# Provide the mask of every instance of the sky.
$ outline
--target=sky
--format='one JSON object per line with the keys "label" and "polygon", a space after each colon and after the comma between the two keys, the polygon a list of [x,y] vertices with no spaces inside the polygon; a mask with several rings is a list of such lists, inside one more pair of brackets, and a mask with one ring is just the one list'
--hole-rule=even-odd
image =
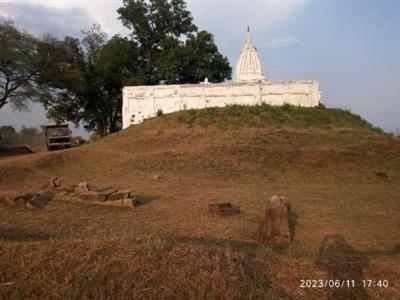
{"label": "sky", "polygon": [[[317,1],[219,0],[187,0],[187,6],[200,30],[207,30],[213,34],[220,52],[227,56],[232,67],[234,68],[244,42],[246,28],[250,25],[250,30],[267,78],[271,80],[314,79],[319,80],[323,103],[327,106],[348,109],[388,132],[400,131],[400,0],[354,1]],[[39,36],[48,33],[61,37],[68,35],[81,38],[81,30],[86,30],[94,23],[100,24],[109,36],[119,33],[126,36],[130,32],[120,24],[116,10],[122,5],[122,1],[116,0],[42,0],[18,1],[0,0],[0,16],[13,19],[15,24]],[[36,104],[31,106],[30,112],[14,112],[9,106],[0,110],[0,126],[10,124],[19,129],[22,125],[29,126],[37,126],[51,123],[46,119],[44,109]],[[74,129],[74,133],[89,136],[81,129]]]}

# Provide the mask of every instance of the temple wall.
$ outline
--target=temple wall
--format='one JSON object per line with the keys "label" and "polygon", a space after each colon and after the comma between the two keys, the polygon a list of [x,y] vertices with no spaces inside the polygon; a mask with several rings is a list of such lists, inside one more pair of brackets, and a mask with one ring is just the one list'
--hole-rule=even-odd
{"label": "temple wall", "polygon": [[168,113],[188,109],[199,109],[209,107],[222,107],[233,104],[248,105],[254,105],[263,103],[267,103],[273,105],[282,105],[286,103],[299,106],[308,107],[318,106],[320,102],[320,94],[318,82],[314,80],[296,80],[292,81],[269,81],[238,83],[240,82],[222,83],[216,84],[208,83],[176,85],[140,86],[128,86],[123,88],[123,106],[122,110],[123,118],[123,128],[129,127],[132,124],[136,124],[140,123],[145,119],[156,116],[158,110]]}

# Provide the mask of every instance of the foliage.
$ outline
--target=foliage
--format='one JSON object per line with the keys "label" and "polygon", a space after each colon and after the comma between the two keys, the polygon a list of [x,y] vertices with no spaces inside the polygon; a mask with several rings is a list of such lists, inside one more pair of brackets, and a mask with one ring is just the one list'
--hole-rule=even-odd
{"label": "foliage", "polygon": [[219,82],[229,78],[231,70],[227,58],[220,54],[211,34],[203,30],[196,34],[197,28],[193,23],[192,17],[182,0],[172,1],[124,1],[124,6],[118,10],[122,23],[133,31],[130,39],[116,35],[109,40],[99,25],[95,25],[88,31],[83,32],[85,36],[82,41],[67,37],[60,41],[50,37],[43,43],[41,53],[50,53],[50,60],[43,56],[41,63],[46,66],[47,72],[42,75],[42,85],[52,89],[52,96],[42,101],[48,111],[48,117],[58,121],[71,121],[77,124],[83,123],[86,129],[94,131],[101,136],[121,129],[122,88],[126,85],[182,83],[192,83],[202,81],[207,76],[211,82]]}
{"label": "foliage", "polygon": [[227,58],[220,54],[211,34],[206,31],[202,31],[196,34],[197,28],[193,23],[193,19],[190,12],[186,8],[185,2],[181,0],[152,0],[148,1],[138,0],[124,0],[124,6],[118,9],[123,25],[132,30],[132,40],[139,45],[140,68],[145,77],[143,84],[176,83],[195,83],[201,81],[206,77],[212,82],[219,82],[230,78],[231,69]]}
{"label": "foliage", "polygon": [[38,40],[30,34],[15,27],[11,21],[0,19],[0,110],[5,104],[9,103],[13,109],[24,110],[28,109],[27,104],[30,100],[38,100],[42,95],[41,90],[36,88],[36,82],[41,67],[37,64],[36,55],[37,57]]}
{"label": "foliage", "polygon": [[37,144],[44,143],[44,133],[42,128],[32,127],[28,127],[22,126],[21,130],[18,133],[13,126],[6,125],[0,127],[0,132],[2,140],[2,145],[29,144]]}
{"label": "foliage", "polygon": [[106,34],[102,32],[99,25],[94,25],[89,31],[84,32],[85,37],[81,41],[68,37],[61,41],[51,37],[47,38],[42,47],[48,49],[42,53],[51,53],[50,60],[43,57],[42,63],[47,65],[46,72],[42,77],[42,85],[52,89],[52,97],[46,98],[42,102],[48,111],[48,116],[58,122],[71,121],[77,124],[83,123],[84,127],[88,130],[94,131],[102,136],[120,129],[121,125],[122,89],[123,85],[132,82],[131,78],[135,71],[135,44],[117,35],[106,42]]}
{"label": "foliage", "polygon": [[159,117],[163,115],[163,113],[162,109],[158,109],[157,112],[157,117]]}
{"label": "foliage", "polygon": [[118,11],[122,24],[133,31],[129,38],[115,35],[109,39],[96,23],[89,30],[81,32],[85,35],[82,40],[66,36],[62,40],[48,35],[40,39],[18,29],[9,22],[1,22],[0,71],[0,87],[4,92],[0,97],[0,109],[7,101],[19,108],[23,108],[30,99],[43,104],[49,118],[57,122],[70,121],[102,136],[120,130],[122,121],[122,90],[125,85],[185,83],[195,83],[201,81],[206,77],[212,82],[220,82],[230,77],[231,70],[227,58],[219,52],[212,35],[204,30],[197,33],[197,28],[193,23],[193,19],[183,0],[152,0],[148,1],[138,0],[126,0]]}

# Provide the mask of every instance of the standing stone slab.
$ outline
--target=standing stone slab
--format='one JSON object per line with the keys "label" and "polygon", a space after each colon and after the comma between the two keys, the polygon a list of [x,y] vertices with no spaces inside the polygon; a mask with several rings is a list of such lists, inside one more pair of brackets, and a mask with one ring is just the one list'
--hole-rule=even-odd
{"label": "standing stone slab", "polygon": [[289,209],[290,205],[285,197],[275,196],[266,201],[263,214],[263,218],[262,223],[260,227],[260,238],[261,242],[266,244],[275,245],[287,244],[291,242],[291,233],[289,225]]}

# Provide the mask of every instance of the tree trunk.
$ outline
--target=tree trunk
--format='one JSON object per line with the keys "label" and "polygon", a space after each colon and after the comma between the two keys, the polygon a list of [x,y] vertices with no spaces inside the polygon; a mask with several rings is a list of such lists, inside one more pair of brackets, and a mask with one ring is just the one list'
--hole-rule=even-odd
{"label": "tree trunk", "polygon": [[106,136],[107,134],[107,127],[104,123],[104,121],[103,123],[102,121],[98,123],[97,132],[100,136],[102,138]]}

